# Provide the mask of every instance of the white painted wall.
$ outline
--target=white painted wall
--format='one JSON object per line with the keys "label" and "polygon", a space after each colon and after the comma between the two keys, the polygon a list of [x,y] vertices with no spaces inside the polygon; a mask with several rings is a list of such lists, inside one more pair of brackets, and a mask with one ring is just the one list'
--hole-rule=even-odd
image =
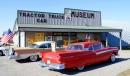
{"label": "white painted wall", "polygon": [[14,44],[18,46],[19,44],[18,40],[19,42],[18,37],[18,32],[14,35],[13,40]]}
{"label": "white painted wall", "polygon": [[25,32],[20,32],[20,47],[25,47]]}
{"label": "white painted wall", "polygon": [[15,33],[13,39],[14,45],[19,46],[19,37],[18,26],[15,20],[15,24],[13,28],[13,33]]}

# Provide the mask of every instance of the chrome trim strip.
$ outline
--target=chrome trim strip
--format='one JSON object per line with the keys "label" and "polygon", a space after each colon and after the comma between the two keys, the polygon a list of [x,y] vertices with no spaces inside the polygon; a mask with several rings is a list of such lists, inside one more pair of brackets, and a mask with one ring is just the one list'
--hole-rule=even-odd
{"label": "chrome trim strip", "polygon": [[115,50],[119,50],[117,49],[110,49],[112,50],[107,50],[99,52],[96,53],[96,55],[102,54],[108,52]]}

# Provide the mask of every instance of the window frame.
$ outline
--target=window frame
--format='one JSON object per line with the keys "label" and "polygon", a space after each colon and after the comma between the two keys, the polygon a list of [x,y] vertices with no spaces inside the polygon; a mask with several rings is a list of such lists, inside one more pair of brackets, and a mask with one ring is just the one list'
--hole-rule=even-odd
{"label": "window frame", "polygon": [[92,50],[94,50],[93,44],[90,44],[88,48],[88,51],[91,46],[92,46]]}
{"label": "window frame", "polygon": [[[49,43],[44,43],[40,45],[39,44],[39,48],[44,45],[44,46],[46,45],[48,46],[44,48],[48,48],[49,47]],[[51,47],[50,46],[50,48],[51,48]]]}
{"label": "window frame", "polygon": [[[84,49],[84,45],[82,44],[70,44],[67,46],[65,50],[73,50],[71,49],[67,49],[68,47],[68,46],[73,45],[81,45],[82,48],[82,52]],[[77,51],[78,51],[78,50],[77,49]]]}
{"label": "window frame", "polygon": [[[93,44],[93,48],[95,50],[101,49],[102,47],[101,43],[95,43]],[[99,46],[97,47],[97,45]],[[94,46],[94,45],[96,45]],[[96,47],[95,47],[96,46]]]}

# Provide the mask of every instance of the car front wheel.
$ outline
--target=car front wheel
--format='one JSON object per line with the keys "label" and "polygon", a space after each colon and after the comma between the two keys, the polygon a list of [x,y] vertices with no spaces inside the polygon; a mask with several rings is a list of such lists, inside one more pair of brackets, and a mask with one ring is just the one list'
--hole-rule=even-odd
{"label": "car front wheel", "polygon": [[115,62],[116,59],[115,54],[111,54],[111,55],[109,59],[110,62]]}
{"label": "car front wheel", "polygon": [[30,61],[32,61],[33,62],[38,60],[38,56],[37,55],[33,55],[29,57]]}

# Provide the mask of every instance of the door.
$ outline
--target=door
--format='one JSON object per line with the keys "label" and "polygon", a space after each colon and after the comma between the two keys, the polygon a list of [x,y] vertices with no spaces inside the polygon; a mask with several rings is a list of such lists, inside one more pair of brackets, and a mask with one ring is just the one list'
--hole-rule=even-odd
{"label": "door", "polygon": [[96,63],[96,55],[94,51],[93,44],[91,44],[88,49],[87,52],[87,65],[93,64]]}
{"label": "door", "polygon": [[106,60],[106,57],[108,52],[106,51],[109,49],[103,48],[101,43],[96,43],[94,44],[93,44],[95,55],[96,53],[96,62],[100,62]]}
{"label": "door", "polygon": [[45,41],[52,41],[52,36],[45,36]]}

